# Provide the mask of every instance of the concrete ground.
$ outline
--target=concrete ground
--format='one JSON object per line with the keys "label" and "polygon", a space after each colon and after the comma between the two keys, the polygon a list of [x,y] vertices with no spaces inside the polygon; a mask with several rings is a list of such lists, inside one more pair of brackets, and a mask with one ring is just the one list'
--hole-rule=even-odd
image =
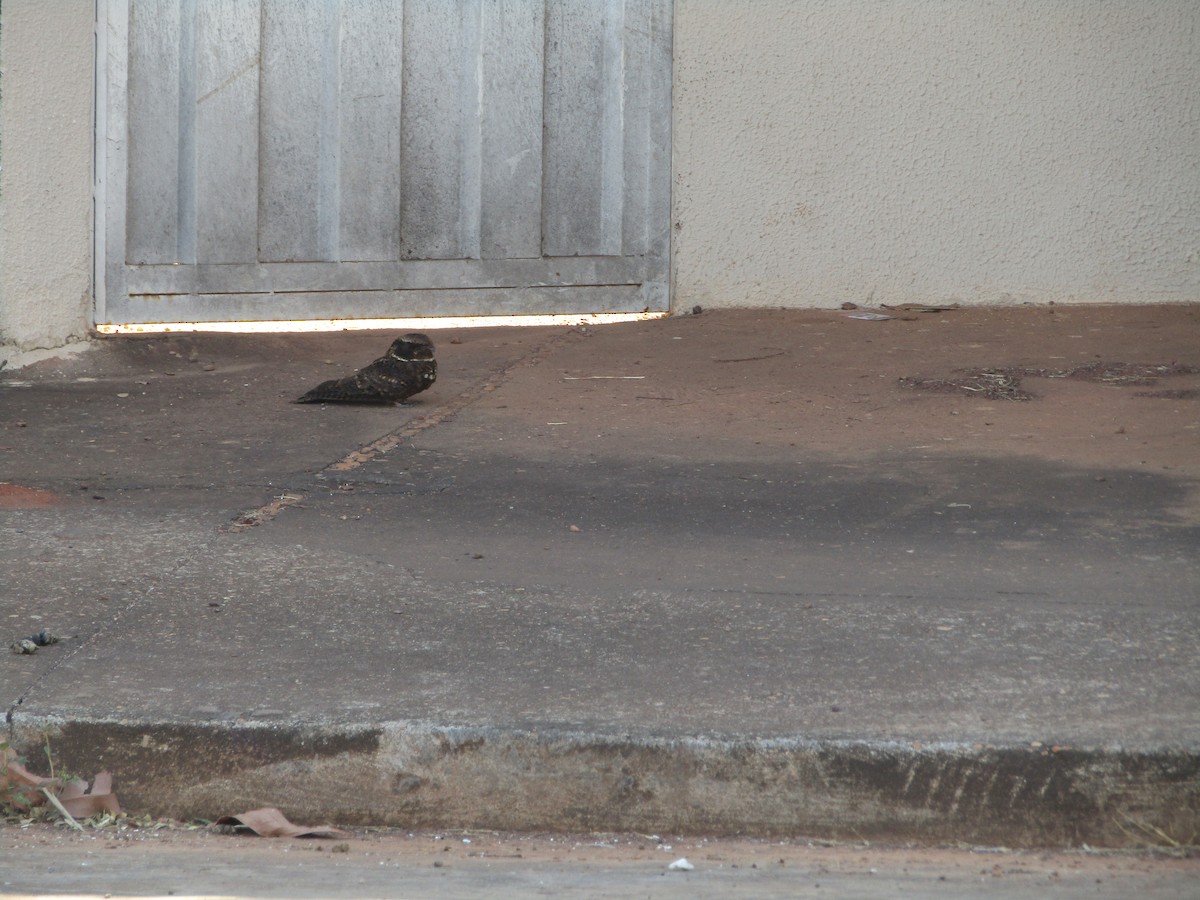
{"label": "concrete ground", "polygon": [[81,834],[43,828],[19,829],[0,826],[0,894],[12,898],[39,896],[75,897],[284,898],[291,900],[326,898],[631,898],[847,898],[881,900],[916,897],[949,900],[961,898],[1080,900],[1194,900],[1200,859],[1137,853],[1082,851],[1017,851],[1000,848],[892,848],[795,840],[714,839],[630,834],[495,834],[488,832],[355,832],[324,840],[269,839],[198,832],[102,829]]}
{"label": "concrete ground", "polygon": [[723,312],[606,327],[437,331],[439,382],[403,407],[294,406],[289,399],[382,353],[391,336],[372,332],[276,336],[184,335],[104,340],[88,353],[0,373],[0,615],[8,642],[47,628],[65,639],[30,656],[4,654],[0,674],[11,739],[28,753],[48,742],[62,767],[85,774],[108,767],[127,810],[186,818],[278,805],[295,820],[422,827],[659,831],[1066,846],[1193,842],[1200,830],[1200,307],[1182,306],[911,310],[874,322],[833,311]]}

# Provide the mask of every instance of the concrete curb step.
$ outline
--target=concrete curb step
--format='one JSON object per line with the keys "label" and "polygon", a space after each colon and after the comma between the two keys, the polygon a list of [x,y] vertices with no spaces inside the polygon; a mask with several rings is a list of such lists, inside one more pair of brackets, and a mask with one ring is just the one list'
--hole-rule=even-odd
{"label": "concrete curb step", "polygon": [[36,759],[48,740],[63,770],[86,773],[109,769],[120,801],[130,811],[177,818],[211,818],[262,805],[278,806],[295,821],[433,828],[620,831],[726,835],[808,835],[832,839],[967,843],[1013,847],[1145,845],[1148,825],[1185,843],[1200,833],[1200,749],[1137,752],[1123,749],[874,742],[843,740],[662,738],[400,722],[355,726],[107,721],[16,715],[10,725],[14,746]]}

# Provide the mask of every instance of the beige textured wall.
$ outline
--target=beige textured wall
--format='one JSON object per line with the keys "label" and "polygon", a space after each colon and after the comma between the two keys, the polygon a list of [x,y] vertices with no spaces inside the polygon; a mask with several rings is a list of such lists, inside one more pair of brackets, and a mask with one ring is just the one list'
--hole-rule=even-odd
{"label": "beige textured wall", "polygon": [[1200,291],[1200,3],[1187,0],[675,0],[674,176],[674,306],[830,306],[845,302],[961,301],[965,303],[1198,301]]}
{"label": "beige textured wall", "polygon": [[0,36],[0,245],[0,358],[12,358],[16,352],[56,346],[84,338],[90,325],[92,269],[93,47],[94,4],[90,0],[3,0]]}

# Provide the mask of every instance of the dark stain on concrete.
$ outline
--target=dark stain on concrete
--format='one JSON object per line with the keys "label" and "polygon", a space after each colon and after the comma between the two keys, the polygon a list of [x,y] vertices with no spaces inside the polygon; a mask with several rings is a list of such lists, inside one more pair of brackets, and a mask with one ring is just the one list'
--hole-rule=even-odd
{"label": "dark stain on concrete", "polygon": [[44,508],[58,505],[63,502],[63,497],[48,490],[12,483],[0,482],[0,509],[27,509]]}

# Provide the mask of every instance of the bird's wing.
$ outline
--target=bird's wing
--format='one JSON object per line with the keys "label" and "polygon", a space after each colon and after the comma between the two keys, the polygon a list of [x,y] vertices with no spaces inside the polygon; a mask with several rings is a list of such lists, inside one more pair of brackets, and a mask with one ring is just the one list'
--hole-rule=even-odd
{"label": "bird's wing", "polygon": [[436,364],[432,361],[402,362],[384,356],[350,376],[322,383],[297,400],[298,403],[338,402],[347,403],[389,403],[400,402],[430,386],[436,377]]}
{"label": "bird's wing", "polygon": [[296,400],[295,403],[313,403],[336,402],[349,403],[353,402],[364,403],[377,403],[388,402],[385,398],[372,391],[365,391],[355,384],[355,376],[350,376],[346,378],[323,382]]}
{"label": "bird's wing", "polygon": [[388,395],[386,380],[381,374],[381,367],[385,360],[377,360],[363,370],[342,378],[329,380],[320,384],[298,399],[298,403],[339,402],[346,403],[381,403],[392,402]]}
{"label": "bird's wing", "polygon": [[399,398],[395,395],[404,393],[410,381],[409,364],[384,357],[375,361],[352,376],[358,389],[364,393],[374,393],[392,400]]}

